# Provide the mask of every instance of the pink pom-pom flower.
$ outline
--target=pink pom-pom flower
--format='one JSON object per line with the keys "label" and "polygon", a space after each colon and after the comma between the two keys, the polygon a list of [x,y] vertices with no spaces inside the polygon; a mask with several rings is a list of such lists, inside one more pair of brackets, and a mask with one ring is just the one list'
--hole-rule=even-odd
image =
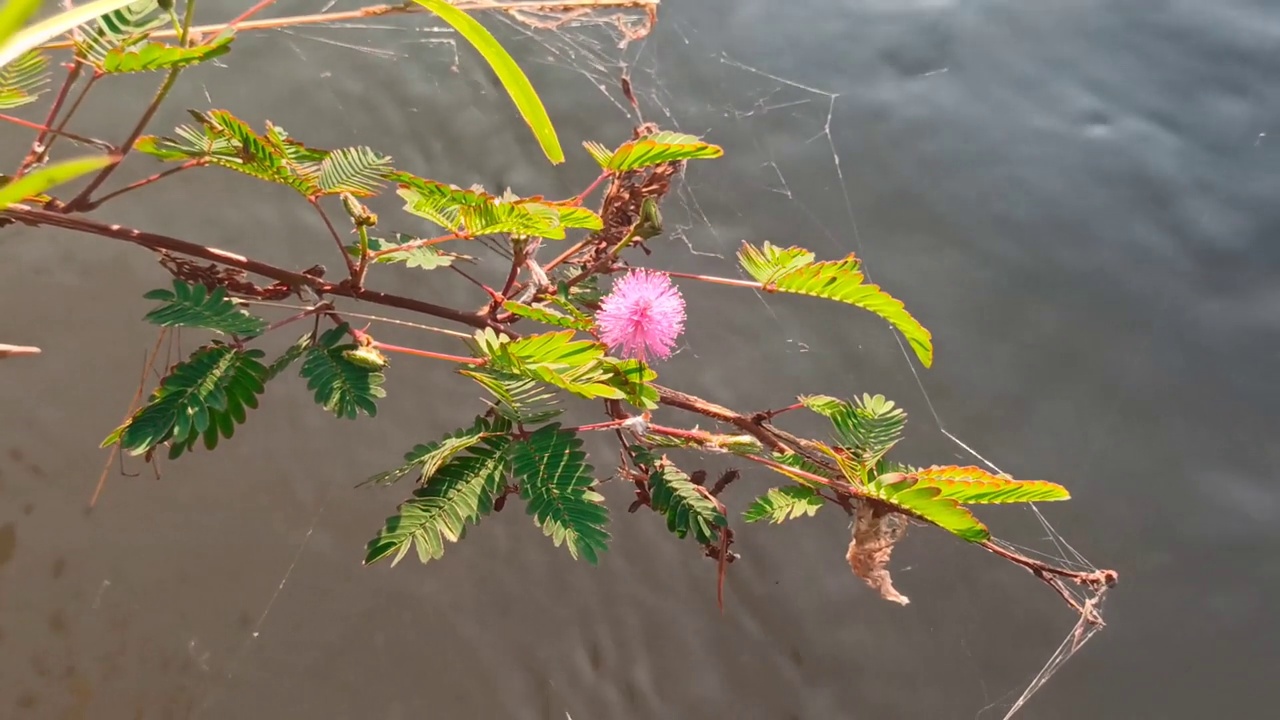
{"label": "pink pom-pom flower", "polygon": [[595,319],[600,339],[612,349],[621,351],[624,356],[645,361],[651,356],[665,359],[671,355],[676,340],[684,330],[685,314],[685,301],[666,274],[645,269],[635,269],[616,281],[610,294],[604,297]]}

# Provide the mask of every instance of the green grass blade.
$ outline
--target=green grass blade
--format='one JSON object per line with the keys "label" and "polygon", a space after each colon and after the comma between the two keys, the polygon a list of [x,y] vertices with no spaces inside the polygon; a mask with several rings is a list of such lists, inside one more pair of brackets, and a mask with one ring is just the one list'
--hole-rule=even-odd
{"label": "green grass blade", "polygon": [[554,164],[562,163],[565,158],[553,125],[540,99],[525,74],[507,52],[484,26],[465,12],[442,0],[414,0],[419,4],[436,14],[461,35],[483,56],[500,80],[523,117],[529,125],[547,157]]}
{"label": "green grass blade", "polygon": [[40,6],[42,0],[8,0],[0,11],[0,43],[4,43],[12,36],[20,30]]}
{"label": "green grass blade", "polygon": [[[131,4],[135,0],[96,0],[87,4],[65,11],[15,33],[4,40],[0,52],[0,68],[38,46],[93,19]],[[10,2],[4,10],[5,21],[10,22]]]}
{"label": "green grass blade", "polygon": [[103,168],[118,160],[118,156],[106,155],[104,156],[79,158],[49,165],[28,174],[0,188],[0,208],[21,201],[30,196],[40,194],[53,187],[70,181],[80,176]]}

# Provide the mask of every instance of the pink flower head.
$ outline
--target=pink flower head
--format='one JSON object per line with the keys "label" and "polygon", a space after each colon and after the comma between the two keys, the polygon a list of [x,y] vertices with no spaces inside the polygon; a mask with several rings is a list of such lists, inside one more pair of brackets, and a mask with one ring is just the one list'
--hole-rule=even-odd
{"label": "pink flower head", "polygon": [[670,356],[677,337],[684,331],[685,305],[683,297],[666,274],[637,268],[615,282],[611,293],[602,300],[600,309],[596,316],[596,324],[602,341],[612,349],[621,348],[623,355],[645,361],[651,355],[664,359]]}

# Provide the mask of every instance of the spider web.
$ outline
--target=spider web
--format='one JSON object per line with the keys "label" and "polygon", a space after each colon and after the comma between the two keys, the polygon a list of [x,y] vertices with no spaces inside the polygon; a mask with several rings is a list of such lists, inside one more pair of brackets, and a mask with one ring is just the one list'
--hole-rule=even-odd
{"label": "spider web", "polygon": [[[735,52],[719,51],[702,57],[753,88],[746,96],[707,105],[686,116],[669,76],[679,68],[669,67],[653,35],[647,35],[645,12],[580,7],[541,12],[529,2],[475,2],[511,8],[506,12],[485,13],[486,25],[501,28],[504,45],[514,36],[521,44],[510,49],[525,69],[541,64],[574,74],[594,88],[619,118],[633,125],[646,121],[716,140],[715,132],[726,127],[753,140],[757,156],[769,156],[755,169],[733,179],[765,190],[790,219],[823,233],[833,245],[858,254],[869,282],[874,282],[877,265],[868,259],[868,251],[883,250],[881,238],[860,229],[845,161],[832,129],[842,126],[842,96],[837,92],[787,77],[788,71],[740,60]],[[297,54],[306,59],[310,46],[325,45],[390,62],[419,55],[424,46],[456,70],[459,62],[458,39],[448,28],[422,17],[389,16],[273,30]],[[1079,619],[1021,691],[1014,690],[977,712],[976,718],[1012,718],[1050,678],[1104,626],[1101,615],[1103,591],[1065,583],[1056,588],[1079,613]],[[731,265],[732,249],[743,238],[736,225],[730,231],[724,218],[711,218],[699,196],[709,191],[694,176],[677,185],[667,203],[679,207],[666,218],[666,234],[681,242],[691,257],[720,258],[721,274]],[[1039,537],[1024,544],[992,539],[1001,548],[1084,573],[1099,570],[1058,532],[1037,506],[1026,509],[1039,529]],[[939,434],[963,453],[997,473],[1004,471],[959,436],[942,417],[909,349],[898,334],[888,329]],[[794,352],[807,352],[820,339],[782,320],[766,295],[755,293],[773,327]],[[699,30],[667,13],[653,31],[668,34],[667,42],[692,46]],[[237,657],[256,639],[306,547],[305,539]],[[767,130],[785,124],[789,143],[803,145],[805,153],[790,157],[765,140]],[[304,9],[315,14],[361,6],[359,2],[323,2]],[[355,42],[352,35],[362,37],[376,37],[376,45]],[[750,209],[742,208],[738,220],[750,221]],[[324,511],[323,505],[312,522],[307,539]],[[947,68],[936,68],[921,75],[944,73]],[[812,163],[815,153],[825,162]],[[698,355],[691,346],[681,350]]]}

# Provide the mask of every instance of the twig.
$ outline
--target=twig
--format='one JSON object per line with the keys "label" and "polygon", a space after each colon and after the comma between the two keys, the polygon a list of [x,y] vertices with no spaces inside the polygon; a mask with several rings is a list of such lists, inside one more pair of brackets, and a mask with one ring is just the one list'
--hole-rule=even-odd
{"label": "twig", "polygon": [[79,76],[81,64],[78,60],[73,60],[63,84],[59,91],[49,112],[39,134],[32,144],[31,149],[15,175],[20,176],[38,161],[45,149],[45,142],[54,125],[55,120],[72,87]]}
{"label": "twig", "polygon": [[[141,136],[175,83],[183,68],[175,65],[166,75],[165,79],[129,136],[119,148],[120,158],[103,168],[75,198],[62,209],[67,212],[81,211],[89,207],[92,194],[113,174]],[[185,14],[180,34],[181,41],[184,46],[189,36],[194,16],[195,0],[187,0]]]}
{"label": "twig", "polygon": [[319,203],[319,198],[311,198],[309,201],[319,214],[329,232],[336,244],[348,270],[348,274],[355,286],[359,287],[357,280],[359,276],[359,271],[357,266],[347,252],[345,247],[336,229]]}
{"label": "twig", "polygon": [[403,252],[433,245],[456,239],[468,239],[467,235],[455,232],[446,235],[425,239],[420,239],[392,247],[370,253],[368,255],[371,261],[375,261],[379,258],[398,252]]}
{"label": "twig", "polygon": [[[57,138],[64,135],[70,138],[70,135],[64,132],[66,127],[79,108],[89,92],[102,75],[95,71],[88,79],[78,95],[59,122],[57,127],[52,132],[54,137],[45,144],[36,159],[36,163],[44,161],[50,152]],[[114,153],[115,148],[110,146]]]}
{"label": "twig", "polygon": [[[153,250],[164,250],[236,268],[300,288],[309,288],[319,295],[331,295],[352,298],[379,305],[403,309],[449,320],[481,329],[494,326],[491,320],[477,313],[470,313],[411,298],[351,286],[343,283],[333,284],[312,276],[292,271],[226,251],[162,235],[62,214],[16,204],[0,210],[0,215],[29,225],[58,227],[101,237],[129,242]],[[519,336],[509,330],[508,335]]]}
{"label": "twig", "polygon": [[[583,9],[630,9],[643,10],[650,14],[654,12],[662,0],[560,0],[556,2],[518,1],[499,3],[488,0],[466,0],[454,3],[456,8],[468,12],[498,11],[513,14],[524,12],[546,13],[559,12],[570,12]],[[358,20],[388,15],[423,13],[427,9],[415,4],[379,4],[351,10],[239,22],[235,27],[237,31],[272,29]],[[194,26],[191,31],[206,35],[218,33],[228,28],[232,22]],[[40,49],[61,49],[74,47],[71,41],[59,41],[45,44]],[[154,32],[149,37],[156,38],[176,37],[178,33],[172,30]]]}
{"label": "twig", "polygon": [[51,130],[38,123],[0,113],[0,121],[5,121],[32,129],[46,131],[55,136],[64,136],[73,141],[101,148],[109,152],[116,150],[113,145],[105,141],[85,137],[68,132],[57,130]]}
{"label": "twig", "polygon": [[180,165],[142,179],[89,202],[85,210],[94,210],[114,198],[131,191],[145,186],[187,169],[207,164],[207,160],[203,158],[196,158]]}
{"label": "twig", "polygon": [[[150,353],[145,358],[138,386],[134,396],[125,415],[121,420],[121,424],[126,423],[136,410],[139,404],[145,387],[147,372],[153,365],[165,338],[169,332],[169,328],[162,328]],[[112,443],[110,453],[101,473],[97,484],[88,504],[87,511],[93,511],[104,488],[111,466],[120,451],[120,443]]]}

